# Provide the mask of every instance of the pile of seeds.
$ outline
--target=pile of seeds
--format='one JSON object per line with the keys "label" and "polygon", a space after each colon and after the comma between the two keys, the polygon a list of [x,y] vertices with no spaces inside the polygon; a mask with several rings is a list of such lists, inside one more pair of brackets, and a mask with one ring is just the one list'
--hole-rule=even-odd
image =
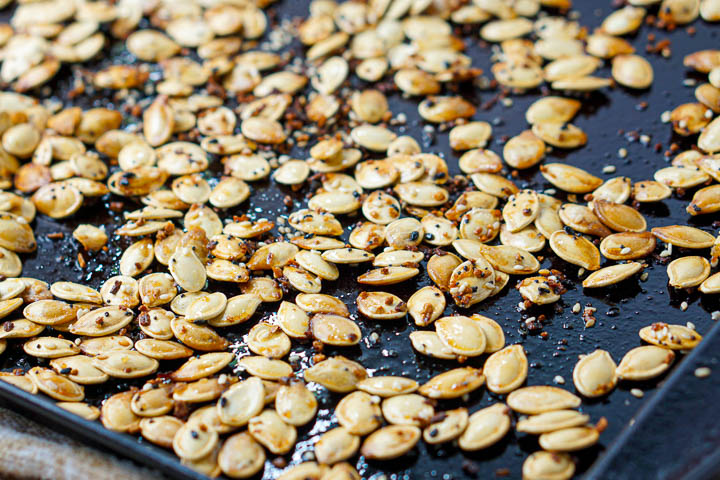
{"label": "pile of seeds", "polygon": [[[600,178],[581,168],[543,160],[549,151],[579,149],[589,135],[571,122],[583,106],[578,94],[615,87],[641,91],[653,85],[653,68],[624,38],[651,18],[666,27],[720,20],[720,4],[713,0],[634,0],[610,14],[592,34],[572,18],[570,0],[370,1],[313,0],[303,21],[269,26],[270,1],[129,0],[85,2],[19,1],[8,24],[0,24],[0,81],[9,88],[0,93],[0,315],[0,346],[19,346],[41,366],[0,374],[0,379],[32,393],[44,393],[68,411],[173,450],[185,465],[211,476],[249,478],[265,468],[266,457],[293,453],[301,426],[312,424],[320,407],[315,393],[323,388],[342,397],[333,408],[337,426],[317,433],[313,458],[285,469],[279,479],[360,479],[353,459],[388,460],[408,454],[420,440],[432,445],[453,442],[464,451],[484,450],[502,440],[511,430],[538,436],[539,448],[523,464],[524,479],[570,479],[576,470],[571,452],[595,446],[608,421],[579,412],[581,397],[557,386],[527,386],[528,360],[521,344],[506,345],[503,324],[469,309],[497,295],[516,296],[519,310],[560,302],[573,283],[559,271],[540,266],[546,254],[577,267],[583,289],[598,289],[647,277],[645,261],[662,241],[665,260],[677,249],[682,253],[666,265],[670,287],[720,294],[720,237],[684,224],[649,228],[638,207],[696,188],[686,211],[693,216],[720,212],[720,111],[720,50],[702,50],[685,58],[685,65],[709,78],[694,91],[697,102],[680,105],[662,117],[679,136],[697,136],[696,148],[679,153],[650,179]],[[37,214],[64,221],[99,202],[124,219],[110,236],[105,225],[82,224],[73,231],[80,266],[113,243],[128,245],[98,290],[80,283],[22,277],[22,256],[37,250],[33,225]],[[654,322],[638,331],[645,344],[629,351],[617,365],[609,353],[599,349],[579,358],[572,374],[576,392],[585,398],[607,396],[620,381],[645,381],[666,373],[679,351],[694,349],[702,337],[690,326]],[[360,327],[363,321],[409,321],[416,326],[406,339],[418,354],[445,360],[453,366],[422,384],[406,376],[379,376],[345,356],[322,354],[323,347],[350,347],[367,341]],[[507,139],[500,153],[485,148],[494,131],[491,123],[474,119],[479,108],[458,92],[458,86],[501,87],[506,101],[513,92],[551,88],[525,111],[528,128]],[[390,92],[414,100],[428,131],[447,131],[463,175],[451,177],[446,160],[397,128],[408,121],[389,109]],[[286,197],[287,215],[274,219],[231,215],[253,195],[253,183],[269,181],[308,195],[305,203]],[[85,401],[85,387],[112,379],[143,379],[143,386],[114,394],[97,407]],[[354,300],[360,317],[353,316],[342,299],[323,293],[323,285],[351,274],[364,289]],[[476,411],[447,407],[446,400],[463,399],[482,386],[505,400]],[[463,53],[466,41],[492,43],[489,78]],[[109,43],[123,51],[128,61],[89,71],[79,65],[107,51]],[[432,282],[405,298],[375,288],[407,282],[425,273]],[[518,186],[517,171],[536,168],[552,187],[541,191]],[[72,97],[53,99],[49,84],[61,72],[71,72]],[[315,354],[308,369],[290,358],[292,346],[310,340]],[[118,106],[73,107],[73,98],[101,94],[118,101]],[[230,343],[224,333],[243,323],[251,326],[241,345]],[[298,38],[305,56],[292,58],[284,48]],[[587,329],[596,323],[590,306],[582,313]],[[607,62],[612,79],[593,75]],[[259,318],[262,304],[272,304],[273,315]],[[365,82],[362,91],[347,87],[355,77]],[[482,355],[483,368],[462,365]]]}

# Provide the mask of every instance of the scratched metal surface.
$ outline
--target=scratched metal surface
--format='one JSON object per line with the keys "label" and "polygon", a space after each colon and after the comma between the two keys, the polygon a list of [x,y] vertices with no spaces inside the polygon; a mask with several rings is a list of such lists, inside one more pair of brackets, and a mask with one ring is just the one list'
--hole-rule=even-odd
{"label": "scratched metal surface", "polygon": [[[551,384],[558,374],[566,380],[565,388],[572,390],[572,369],[579,355],[600,348],[608,350],[617,362],[630,349],[641,344],[636,331],[654,321],[693,322],[704,335],[713,325],[709,313],[720,308],[716,297],[669,289],[659,248],[648,260],[648,281],[632,280],[610,288],[586,291],[579,287],[576,267],[570,268],[545,248],[541,266],[555,268],[567,274],[569,290],[558,304],[518,311],[519,294],[514,288],[514,278],[501,294],[466,311],[449,306],[446,312],[479,312],[497,320],[504,328],[507,344],[522,343],[531,363],[528,384]],[[585,106],[574,122],[588,133],[588,146],[574,151],[554,151],[545,161],[561,161],[582,167],[605,179],[622,175],[636,181],[648,179],[669,161],[662,153],[673,141],[687,148],[694,140],[675,136],[670,126],[659,121],[661,113],[679,104],[694,101],[693,90],[682,83],[685,78],[698,78],[681,66],[684,54],[718,44],[718,27],[699,21],[694,24],[697,31],[692,37],[682,28],[670,33],[645,26],[631,40],[640,54],[645,52],[647,33],[671,40],[672,56],[666,59],[656,54],[647,56],[655,68],[655,82],[649,91],[633,92],[621,87],[582,97]],[[502,442],[487,450],[466,454],[452,445],[428,446],[421,442],[408,456],[389,462],[367,462],[362,458],[354,459],[363,477],[376,478],[382,473],[392,478],[492,478],[504,471],[512,478],[519,478],[523,460],[538,447],[535,437],[511,432]],[[96,287],[116,272],[115,261],[129,242],[112,235],[109,252],[89,255],[86,269],[76,263],[78,247],[70,235],[77,223],[105,224],[111,234],[120,218],[108,211],[108,202],[122,199],[106,197],[81,210],[75,217],[60,222],[38,215],[35,225],[39,246],[37,253],[24,256],[24,274],[48,281],[68,280],[86,282]],[[354,278],[368,267],[342,267],[339,281],[324,283],[323,291],[345,300],[367,338],[374,331],[380,338],[374,345],[366,340],[354,348],[325,348],[326,355],[341,354],[358,361],[377,375],[407,375],[421,382],[453,366],[454,362],[438,361],[415,354],[406,336],[416,328],[407,320],[377,322],[356,316],[354,300],[360,290]],[[607,397],[583,402],[582,409],[596,421],[603,416],[610,422],[598,446],[577,454],[579,474],[585,471],[615,439],[627,423],[664,384],[663,380],[631,384],[623,383]],[[487,147],[501,153],[503,139],[525,130],[524,109],[541,94],[540,90],[512,96],[512,107],[490,101],[500,92],[460,86],[459,91],[480,106],[474,118],[493,123],[493,139]],[[284,195],[293,195],[296,210],[305,204],[305,196],[316,184],[295,193],[270,181],[253,183],[253,196],[226,215],[245,213],[254,218],[271,218],[291,212],[282,203]],[[427,134],[417,116],[416,102],[392,94],[390,103],[393,114],[405,112],[410,120],[403,127],[390,127],[399,134],[409,134],[420,142],[424,151],[440,154],[447,160],[452,175],[460,172],[457,166],[458,153],[450,150],[446,133]],[[684,211],[693,191],[655,205],[641,206],[649,227],[688,223],[716,234],[712,224],[718,216],[691,218]],[[331,412],[340,396],[319,389],[320,411],[316,421],[298,431],[300,439],[294,452],[285,458],[290,463],[299,463],[320,434],[335,425]],[[612,9],[609,1],[577,0],[580,22],[592,30]],[[479,42],[476,30],[467,29],[465,42],[474,64],[489,73],[491,48]],[[27,369],[46,362],[26,357],[16,343],[0,359],[2,370]],[[306,15],[308,1],[280,0],[271,10],[274,20]],[[157,465],[156,459],[173,457],[139,439],[129,455],[138,461]],[[86,388],[88,402],[99,405],[105,397],[127,388],[128,383],[112,381],[104,385]],[[424,273],[407,283],[383,288],[407,300],[411,293],[430,282]],[[504,399],[481,388],[472,394],[466,405],[473,411]],[[587,330],[580,316],[570,311],[575,302],[596,307],[597,325]],[[92,70],[109,63],[133,62],[131,57],[116,44],[108,57],[85,65]],[[518,186],[543,189],[551,186],[533,169],[519,174]],[[65,66],[53,86],[53,94],[61,100],[69,85],[71,71]],[[314,351],[311,345],[294,343],[293,351],[301,357],[298,370],[305,369]],[[221,330],[228,338],[240,342],[251,325],[246,324]],[[524,319],[542,314],[547,317],[540,331],[527,332]],[[108,97],[100,91],[88,99],[77,100],[83,107],[108,104]],[[69,428],[80,435],[93,435],[79,419]],[[644,145],[626,133],[634,131],[651,137],[650,145]],[[276,305],[264,304],[254,319],[270,316]],[[237,294],[237,288],[211,282],[209,288]],[[274,478],[278,473],[269,458],[263,478]],[[464,401],[442,401],[436,409],[454,408]],[[645,398],[637,399],[628,392],[635,386],[645,390]],[[46,233],[65,232],[64,240],[49,240]],[[172,371],[178,363],[164,361],[160,371]],[[301,55],[301,48],[295,43],[288,48],[293,55]],[[616,165],[614,174],[602,174],[605,165]],[[345,226],[353,225],[360,217],[343,218]],[[482,366],[484,357],[469,360],[469,365]],[[624,160],[617,155],[621,146],[630,153]],[[303,151],[297,148],[292,155],[305,159]],[[162,468],[176,478],[181,470],[169,471],[167,466]],[[679,309],[682,301],[689,302],[687,312]],[[126,200],[127,211],[138,207]],[[606,66],[597,74],[610,76]],[[353,86],[360,89],[366,85],[358,80]],[[659,152],[652,148],[657,142],[663,146]],[[549,334],[545,340],[538,335],[541,330]],[[676,402],[682,403],[683,395],[675,395]],[[657,462],[678,460],[658,457]],[[217,158],[212,169],[218,172]],[[676,388],[702,388],[682,385]],[[7,9],[0,18],[9,17]],[[128,118],[128,125],[138,120]]]}

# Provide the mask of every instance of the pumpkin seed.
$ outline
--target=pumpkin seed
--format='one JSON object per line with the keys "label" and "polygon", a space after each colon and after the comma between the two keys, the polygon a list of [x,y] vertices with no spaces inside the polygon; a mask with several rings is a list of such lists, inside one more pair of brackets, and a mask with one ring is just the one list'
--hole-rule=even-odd
{"label": "pumpkin seed", "polygon": [[317,314],[312,317],[311,326],[313,336],[321,342],[328,345],[341,346],[347,346],[354,345],[360,342],[362,335],[360,329],[355,322],[342,316],[325,314]]}
{"label": "pumpkin seed", "polygon": [[143,418],[139,424],[141,435],[147,440],[157,445],[167,448],[171,448],[174,436],[183,424],[183,421],[175,417],[167,415],[149,418]]}
{"label": "pumpkin seed", "polygon": [[523,190],[509,197],[508,201],[502,211],[503,218],[505,221],[508,229],[512,232],[516,232],[530,225],[535,219],[539,211],[539,201],[536,192],[532,190]]}
{"label": "pumpkin seed", "polygon": [[487,380],[487,388],[492,392],[501,394],[508,393],[518,388],[527,378],[528,364],[522,345],[511,345],[490,355],[486,361],[483,371]]}
{"label": "pumpkin seed", "polygon": [[480,191],[494,196],[500,198],[506,198],[518,192],[519,190],[513,182],[499,175],[488,173],[481,173],[473,173],[470,177],[474,184]]}
{"label": "pumpkin seed", "polygon": [[575,236],[568,234],[563,231],[556,231],[551,235],[549,244],[554,253],[567,262],[574,264],[591,271],[600,269],[600,254],[597,248],[594,244],[584,237],[580,236]]}
{"label": "pumpkin seed", "polygon": [[[547,81],[552,82],[564,79],[582,77],[592,74],[601,65],[601,61],[593,56],[580,54],[572,54],[574,55],[563,56],[551,62],[544,67],[544,76]],[[565,122],[570,120],[570,118],[563,120],[559,122]],[[562,39],[564,42],[568,39]]]}
{"label": "pumpkin seed", "polygon": [[655,238],[651,232],[624,232],[610,235],[604,238],[600,244],[600,252],[607,258],[613,260],[629,260],[646,257],[655,250],[656,242]]}
{"label": "pumpkin seed", "polygon": [[285,356],[290,350],[290,339],[278,327],[266,322],[261,322],[252,327],[247,337],[247,344],[250,350],[254,353],[272,358],[280,358]]}
{"label": "pumpkin seed", "polygon": [[209,428],[203,424],[197,424],[194,422],[187,422],[178,429],[173,439],[173,449],[176,455],[186,460],[197,460],[206,456],[214,449],[219,440],[218,433],[214,430]]}
{"label": "pumpkin seed", "polygon": [[421,432],[418,427],[410,425],[390,425],[377,430],[365,439],[361,448],[361,454],[367,458],[373,460],[388,460],[402,456],[412,449],[416,444],[420,438]]}
{"label": "pumpkin seed", "polygon": [[430,96],[422,100],[418,106],[418,112],[421,117],[428,122],[437,123],[447,122],[463,118],[471,117],[476,111],[475,107],[469,102],[458,96]]}
{"label": "pumpkin seed", "polygon": [[265,452],[261,445],[256,442],[251,435],[245,432],[241,432],[234,435],[225,440],[218,454],[218,464],[223,473],[229,477],[234,478],[249,478],[261,471],[264,467],[266,456]]}
{"label": "pumpkin seed", "polygon": [[718,185],[712,185],[696,191],[690,204],[686,207],[686,211],[691,215],[695,215],[713,213],[720,210],[720,189]]}
{"label": "pumpkin seed", "polygon": [[115,305],[128,308],[132,308],[136,306],[140,303],[138,283],[134,278],[127,276],[120,275],[118,276],[110,277],[103,285],[100,292],[106,305]]}
{"label": "pumpkin seed", "polygon": [[104,427],[110,430],[129,433],[136,433],[140,428],[140,422],[141,418],[135,415],[131,410],[130,405],[134,393],[132,390],[113,395],[104,401],[101,408],[101,421]]}
{"label": "pumpkin seed", "polygon": [[483,258],[469,260],[460,264],[453,270],[448,287],[449,291],[457,305],[467,307],[483,300],[488,297],[492,293],[494,286],[494,271],[490,264]]}
{"label": "pumpkin seed", "polygon": [[391,397],[383,400],[382,405],[382,414],[389,423],[397,425],[405,425],[424,426],[428,424],[434,415],[434,407],[422,396],[417,394],[411,393]]}
{"label": "pumpkin seed", "polygon": [[182,365],[170,375],[171,379],[178,382],[185,382],[197,380],[201,378],[207,377],[221,370],[233,360],[234,354],[227,352],[211,352],[190,359]]}
{"label": "pumpkin seed", "polygon": [[96,356],[93,360],[93,365],[105,373],[116,378],[136,378],[146,376],[155,372],[159,366],[159,361],[145,356],[138,352],[127,350],[116,350]]}
{"label": "pumpkin seed", "polygon": [[419,274],[419,269],[399,266],[391,266],[371,270],[357,277],[357,282],[362,284],[373,285],[389,285],[399,283],[409,279]]}
{"label": "pumpkin seed", "polygon": [[540,166],[540,170],[543,177],[556,187],[562,190],[572,193],[587,193],[593,191],[603,183],[601,179],[592,175],[586,171],[566,164],[551,163]]}
{"label": "pumpkin seed", "polygon": [[669,369],[675,358],[674,351],[652,345],[634,348],[626,353],[622,359],[616,370],[618,378],[622,380],[639,381],[648,380],[659,376]]}
{"label": "pumpkin seed", "polygon": [[693,249],[698,249],[707,248],[713,245],[714,241],[714,237],[710,234],[697,228],[688,226],[678,225],[671,225],[673,226],[657,227],[650,230],[654,236],[664,242],[679,247]]}
{"label": "pumpkin seed", "polygon": [[134,318],[133,312],[125,307],[109,306],[93,310],[78,317],[77,321],[70,325],[70,331],[77,335],[84,335],[94,337],[98,337],[105,336],[118,331],[128,325]]}
{"label": "pumpkin seed", "polygon": [[367,317],[378,320],[382,320],[402,318],[406,315],[408,309],[404,302],[398,297],[392,294],[383,292],[361,292],[358,296],[356,300],[358,307],[358,311]]}
{"label": "pumpkin seed", "polygon": [[492,133],[492,127],[488,122],[476,121],[474,122],[469,122],[463,125],[459,125],[451,129],[449,135],[450,147],[456,150],[467,150],[475,148],[483,148],[487,143]]}
{"label": "pumpkin seed", "polygon": [[582,427],[574,427],[558,430],[540,435],[539,440],[540,445],[543,449],[551,451],[575,451],[587,448],[595,444],[599,437],[599,431],[593,427],[586,426]]}
{"label": "pumpkin seed", "polygon": [[354,247],[361,250],[371,250],[379,247],[384,243],[385,237],[385,231],[384,226],[375,223],[367,222],[363,222],[362,224],[354,228],[348,239],[350,244]]}
{"label": "pumpkin seed", "polygon": [[70,356],[79,353],[80,349],[72,341],[53,337],[38,337],[23,343],[23,350],[29,355],[41,358],[57,358]]}
{"label": "pumpkin seed", "polygon": [[193,354],[193,350],[175,342],[151,338],[147,338],[136,341],[135,345],[135,349],[142,354],[150,358],[158,360],[172,360],[189,357]]}
{"label": "pumpkin seed", "polygon": [[693,330],[685,326],[669,324],[662,322],[657,322],[643,328],[639,332],[640,337],[645,341],[654,345],[667,348],[673,350],[689,350],[693,348],[702,340],[702,336]]}
{"label": "pumpkin seed", "polygon": [[26,373],[39,390],[41,392],[56,400],[74,402],[78,402],[84,400],[84,388],[74,382],[63,376],[56,374],[53,370],[41,367],[33,367]]}
{"label": "pumpkin seed", "polygon": [[16,375],[11,373],[3,372],[0,375],[0,380],[15,386],[29,393],[33,394],[37,394],[38,388],[36,384],[30,379],[29,375]]}
{"label": "pumpkin seed", "polygon": [[13,338],[28,338],[36,336],[43,331],[45,327],[24,319],[5,321],[2,325],[2,331],[0,331],[0,339]]}
{"label": "pumpkin seed", "polygon": [[438,444],[451,441],[459,437],[467,427],[468,423],[468,413],[466,408],[459,408],[447,411],[441,413],[442,419],[434,422],[427,426],[423,432],[423,439],[430,444]]}
{"label": "pumpkin seed", "polygon": [[614,265],[597,270],[588,276],[583,282],[583,288],[596,288],[603,287],[615,284],[627,279],[634,275],[643,269],[642,263],[634,262],[629,262],[629,263]]}
{"label": "pumpkin seed", "polygon": [[573,372],[573,380],[576,388],[583,396],[590,397],[598,397],[608,394],[617,384],[618,378],[616,372],[617,366],[608,352],[599,349],[589,354],[582,356],[575,366]]}
{"label": "pumpkin seed", "polygon": [[318,403],[313,393],[301,382],[296,381],[280,387],[277,393],[275,401],[275,407],[278,413],[285,423],[297,426],[301,426],[310,422],[315,416],[318,407]]}
{"label": "pumpkin seed", "polygon": [[418,389],[419,393],[427,397],[435,399],[444,399],[457,398],[467,394],[477,389],[482,386],[486,379],[481,370],[469,367],[463,367],[446,371],[433,377]]}
{"label": "pumpkin seed", "polygon": [[253,417],[261,412],[264,405],[265,390],[262,382],[259,378],[251,377],[249,379],[236,383],[223,393],[218,401],[217,410],[219,418],[223,423],[234,426],[244,426]]}
{"label": "pumpkin seed", "polygon": [[309,313],[325,313],[339,315],[349,317],[350,314],[344,302],[336,297],[324,294],[298,294],[295,300],[298,306],[303,310]]}
{"label": "pumpkin seed", "polygon": [[286,424],[274,410],[264,410],[263,412],[249,420],[248,427],[248,431],[256,441],[264,446],[272,453],[281,455],[286,453],[294,446],[297,436],[296,430],[294,426]]}
{"label": "pumpkin seed", "polygon": [[457,355],[447,346],[442,342],[436,332],[428,331],[416,331],[410,333],[409,337],[412,345],[415,350],[425,355],[437,358],[450,360],[457,358]]}
{"label": "pumpkin seed", "polygon": [[526,111],[525,116],[528,123],[535,124],[548,122],[559,123],[565,123],[573,119],[581,107],[581,103],[577,100],[568,98],[553,96],[547,96],[537,100],[530,105]]}
{"label": "pumpkin seed", "polygon": [[459,438],[458,443],[459,447],[465,451],[474,451],[490,447],[499,441],[506,435],[509,430],[511,425],[510,410],[505,404],[497,403],[489,407],[484,408],[473,413],[469,418],[467,428]]}
{"label": "pumpkin seed", "polygon": [[653,69],[650,63],[644,58],[638,55],[619,55],[614,57],[612,61],[612,77],[619,83],[624,86],[636,89],[644,89],[650,87],[653,81],[654,77]]}
{"label": "pumpkin seed", "polygon": [[445,298],[441,290],[432,286],[426,286],[415,292],[410,298],[407,303],[407,310],[413,318],[417,326],[426,326],[439,318],[445,308],[446,304]]}
{"label": "pumpkin seed", "polygon": [[117,350],[128,350],[133,347],[133,343],[131,339],[125,336],[114,336],[110,336],[96,337],[95,338],[91,337],[83,338],[78,346],[85,355],[95,356]]}
{"label": "pumpkin seed", "polygon": [[538,260],[530,253],[518,248],[507,245],[491,246],[480,244],[478,248],[487,261],[491,264],[493,268],[507,274],[528,274],[536,272],[540,267]]}
{"label": "pumpkin seed", "polygon": [[[697,167],[692,168],[683,166],[671,166],[656,171],[654,175],[655,180],[664,185],[674,188],[691,188],[702,184],[709,180],[709,176]],[[707,128],[703,131],[708,131]]]}
{"label": "pumpkin seed", "polygon": [[524,462],[522,471],[523,477],[528,480],[539,480],[543,479],[564,480],[570,479],[575,474],[575,464],[569,455],[565,453],[539,451],[531,454]]}
{"label": "pumpkin seed", "polygon": [[523,432],[533,434],[541,434],[567,428],[583,426],[589,422],[590,416],[573,410],[556,410],[528,417],[517,422],[517,430]]}
{"label": "pumpkin seed", "polygon": [[546,386],[530,386],[518,389],[510,393],[507,398],[508,406],[519,413],[535,415],[551,411],[560,410],[570,408],[577,408],[581,402],[580,398],[569,392],[558,387]]}
{"label": "pumpkin seed", "polygon": [[710,264],[707,259],[699,256],[686,256],[673,260],[667,267],[667,273],[670,285],[676,288],[688,288],[700,285],[710,275]]}
{"label": "pumpkin seed", "polygon": [[486,341],[482,328],[476,323],[468,317],[462,316],[453,316],[440,318],[435,323],[436,332],[442,343],[446,346],[454,353],[458,355],[469,356],[476,356],[481,354],[485,351]]}
{"label": "pumpkin seed", "polygon": [[[581,233],[603,237],[610,235],[611,231],[602,223],[600,218],[586,206],[567,203],[562,205],[558,211],[558,215],[564,224]],[[594,205],[598,202],[593,202]]]}
{"label": "pumpkin seed", "polygon": [[720,277],[717,273],[710,276],[700,284],[699,289],[702,293],[709,294],[720,293]]}
{"label": "pumpkin seed", "polygon": [[159,388],[144,389],[137,392],[133,395],[130,406],[132,411],[138,416],[149,417],[154,417],[163,415],[171,410],[173,406],[173,401],[170,394],[171,394],[169,387],[157,387]]}
{"label": "pumpkin seed", "polygon": [[368,376],[366,371],[362,365],[347,359],[341,356],[335,356],[325,359],[304,371],[304,376],[306,381],[318,383],[331,391],[343,393],[352,391],[356,388],[356,384]]}

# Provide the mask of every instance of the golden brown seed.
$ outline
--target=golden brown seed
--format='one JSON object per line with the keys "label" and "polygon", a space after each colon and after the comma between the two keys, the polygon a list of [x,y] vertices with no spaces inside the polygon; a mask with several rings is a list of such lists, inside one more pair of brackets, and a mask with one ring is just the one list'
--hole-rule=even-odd
{"label": "golden brown seed", "polygon": [[304,376],[307,381],[315,382],[320,384],[334,392],[349,392],[355,389],[356,383],[367,377],[367,371],[359,364],[341,356],[335,356],[322,361],[316,364],[304,372]]}
{"label": "golden brown seed", "polygon": [[628,262],[630,263],[618,264],[603,268],[592,273],[582,282],[583,288],[597,288],[612,285],[618,283],[627,279],[644,269],[641,263],[635,262]]}
{"label": "golden brown seed", "polygon": [[521,388],[510,393],[507,398],[508,406],[519,413],[530,414],[538,414],[556,410],[579,407],[581,399],[573,394],[557,387],[547,386],[531,386]]}
{"label": "golden brown seed", "polygon": [[429,380],[418,389],[419,393],[427,397],[441,399],[457,398],[475,390],[481,386],[485,381],[485,377],[482,372],[482,370],[468,367],[449,370],[437,375]]}
{"label": "golden brown seed", "polygon": [[558,211],[558,215],[564,224],[581,233],[603,237],[610,235],[611,231],[604,225],[595,213],[587,207],[569,203],[562,205]]}
{"label": "golden brown seed", "polygon": [[599,433],[597,429],[590,426],[584,427],[573,427],[542,434],[539,438],[540,445],[543,449],[551,451],[573,451],[585,449],[593,445],[598,441]]}
{"label": "golden brown seed", "polygon": [[707,248],[713,245],[714,241],[714,237],[710,234],[697,228],[688,226],[674,225],[673,226],[657,227],[651,230],[653,235],[662,241],[680,247],[685,248],[696,249]]}
{"label": "golden brown seed", "polygon": [[523,480],[568,480],[575,474],[575,465],[571,457],[566,453],[539,451],[530,455],[523,464]]}
{"label": "golden brown seed", "polygon": [[481,327],[468,317],[462,316],[453,316],[440,318],[435,323],[436,333],[444,345],[445,345],[454,353],[458,355],[469,356],[476,356],[481,354],[485,351],[486,341],[484,333]]}
{"label": "golden brown seed", "polygon": [[649,232],[624,232],[610,235],[604,238],[600,244],[600,252],[607,258],[613,260],[629,260],[643,258],[647,256],[654,251],[656,244],[655,236]]}
{"label": "golden brown seed", "polygon": [[317,411],[318,403],[313,393],[301,382],[294,381],[287,385],[282,385],[278,390],[275,399],[275,407],[277,412],[285,423],[297,426],[305,425],[313,419]]}
{"label": "golden brown seed", "polygon": [[563,231],[555,231],[550,238],[550,246],[554,253],[567,262],[577,265],[588,270],[596,270],[600,268],[600,254],[597,248],[594,244],[584,237],[580,236],[575,236],[568,234]]}
{"label": "golden brown seed", "polygon": [[596,189],[603,183],[601,179],[580,168],[565,164],[552,163],[542,165],[540,168],[543,177],[558,188],[571,193],[587,193]]}
{"label": "golden brown seed", "polygon": [[511,426],[510,409],[504,403],[497,403],[493,405],[477,411],[470,416],[467,428],[458,439],[458,444],[462,450],[469,451],[474,451],[490,447],[502,439],[507,433]]}
{"label": "golden brown seed", "polygon": [[658,322],[643,328],[639,331],[639,336],[646,342],[673,350],[689,350],[695,347],[702,340],[702,336],[693,330],[685,326],[669,324],[662,322]]}
{"label": "golden brown seed", "polygon": [[702,283],[710,275],[710,264],[707,259],[699,256],[686,256],[673,260],[667,267],[667,273],[670,285],[676,288],[688,288],[696,286]]}
{"label": "golden brown seed", "polygon": [[590,419],[589,415],[584,414],[573,410],[556,410],[528,417],[517,422],[517,430],[521,432],[533,434],[541,434],[567,428],[586,425]]}
{"label": "golden brown seed", "polygon": [[486,377],[487,388],[492,392],[501,394],[508,393],[518,388],[527,378],[528,364],[522,345],[511,345],[490,355],[485,363],[483,371]]}
{"label": "golden brown seed", "polygon": [[399,457],[405,454],[414,447],[420,438],[421,432],[419,428],[411,425],[390,425],[377,430],[365,439],[361,448],[361,454],[367,458],[373,460],[388,460]]}
{"label": "golden brown seed", "polygon": [[597,397],[605,395],[611,391],[617,384],[618,378],[616,372],[617,366],[608,352],[598,349],[591,353],[581,357],[579,361],[577,362],[573,371],[573,379],[576,389],[583,395],[587,397]]}
{"label": "golden brown seed", "polygon": [[616,370],[619,379],[623,380],[640,381],[648,380],[659,376],[669,369],[675,358],[674,351],[652,345],[633,348],[625,354]]}

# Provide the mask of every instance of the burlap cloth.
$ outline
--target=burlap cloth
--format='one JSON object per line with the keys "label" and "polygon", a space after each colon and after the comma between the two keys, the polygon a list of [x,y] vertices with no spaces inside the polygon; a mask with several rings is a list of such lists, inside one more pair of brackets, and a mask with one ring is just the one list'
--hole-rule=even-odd
{"label": "burlap cloth", "polygon": [[77,441],[32,421],[14,412],[0,406],[0,479],[9,480],[141,480],[164,478],[157,473],[82,444]]}

